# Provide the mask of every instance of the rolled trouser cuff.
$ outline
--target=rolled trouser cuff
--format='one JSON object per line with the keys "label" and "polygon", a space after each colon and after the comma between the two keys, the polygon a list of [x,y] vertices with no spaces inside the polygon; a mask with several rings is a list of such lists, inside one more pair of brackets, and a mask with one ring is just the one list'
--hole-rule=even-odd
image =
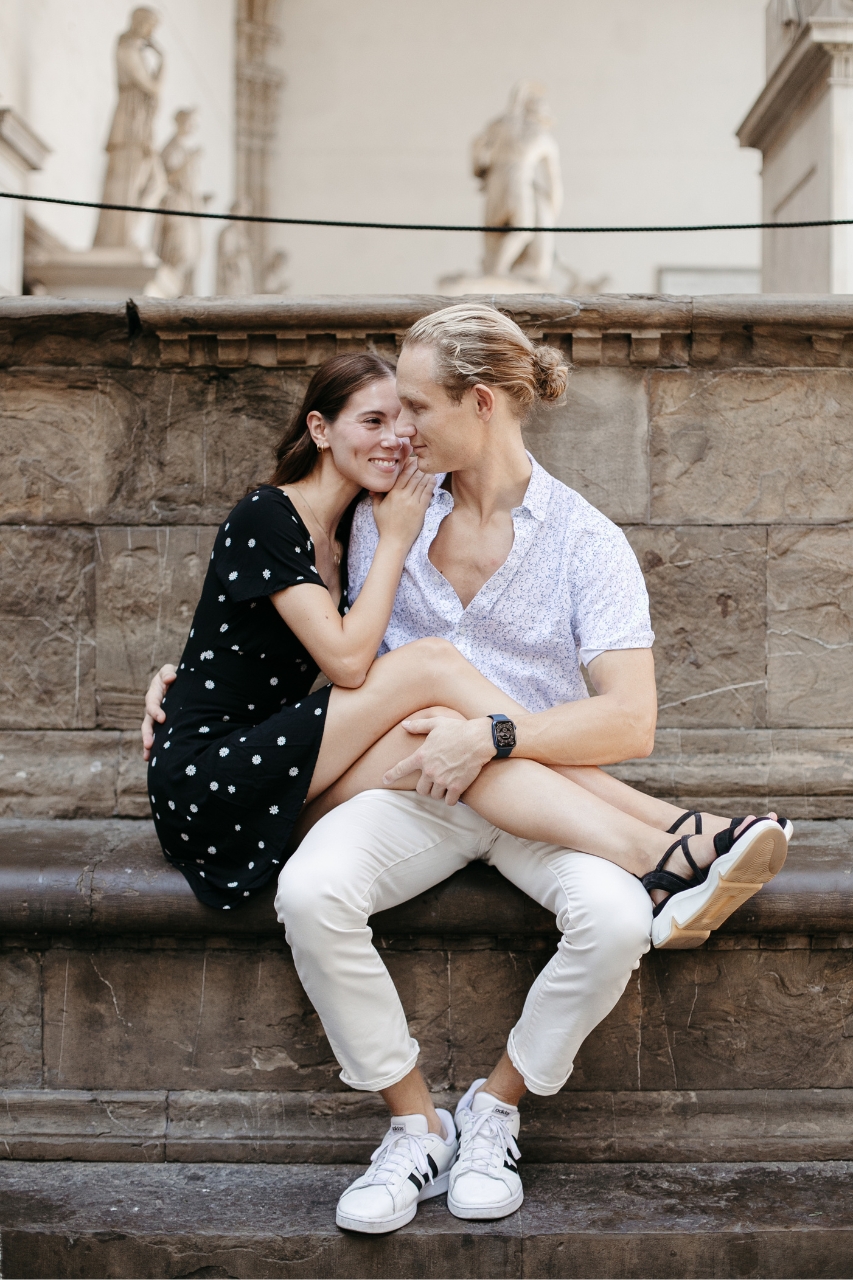
{"label": "rolled trouser cuff", "polygon": [[413,1051],[403,1067],[385,1076],[368,1081],[361,1081],[351,1076],[344,1069],[340,1073],[340,1078],[343,1083],[356,1090],[370,1092],[380,1092],[397,1084],[414,1069],[417,1064],[420,1050],[418,1042],[412,1040]]}

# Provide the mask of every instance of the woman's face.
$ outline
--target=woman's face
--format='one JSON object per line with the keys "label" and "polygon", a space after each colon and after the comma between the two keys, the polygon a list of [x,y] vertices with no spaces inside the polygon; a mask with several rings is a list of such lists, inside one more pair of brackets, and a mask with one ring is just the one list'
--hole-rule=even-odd
{"label": "woman's face", "polygon": [[318,415],[319,422],[315,425],[309,420],[315,440],[326,444],[338,471],[359,487],[375,492],[385,492],[391,488],[410,450],[408,443],[395,435],[395,426],[401,408],[393,378],[389,376],[371,383],[352,395],[335,421],[329,424]]}

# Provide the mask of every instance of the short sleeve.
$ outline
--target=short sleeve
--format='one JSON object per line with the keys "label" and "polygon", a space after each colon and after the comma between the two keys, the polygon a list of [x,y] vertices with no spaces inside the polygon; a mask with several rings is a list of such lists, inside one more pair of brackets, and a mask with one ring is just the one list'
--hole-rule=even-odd
{"label": "short sleeve", "polygon": [[372,563],[379,540],[379,536],[373,513],[371,498],[364,498],[357,506],[353,516],[348,549],[348,597],[350,604],[354,602],[363,586]]}
{"label": "short sleeve", "polygon": [[655,639],[650,618],[648,594],[638,561],[623,532],[602,515],[595,527],[586,529],[581,540],[572,589],[573,605],[573,629],[577,647],[588,662],[603,651],[651,647]]}
{"label": "short sleeve", "polygon": [[305,527],[295,514],[291,503],[279,490],[263,488],[241,500],[221,528],[214,546],[214,564],[218,578],[234,603],[270,595],[287,587],[306,582],[324,585],[315,566],[313,545]]}

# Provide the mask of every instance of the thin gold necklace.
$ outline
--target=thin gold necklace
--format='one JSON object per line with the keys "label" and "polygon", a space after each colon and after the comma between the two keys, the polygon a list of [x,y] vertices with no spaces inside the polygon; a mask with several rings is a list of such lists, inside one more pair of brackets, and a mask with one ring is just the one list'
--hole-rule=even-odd
{"label": "thin gold necklace", "polygon": [[[321,532],[327,541],[334,565],[339,566],[341,558],[340,552],[336,550],[333,542],[323,527],[322,523],[305,495],[301,493],[297,493],[301,500],[304,501],[316,522]],[[294,492],[297,492],[294,486]]]}

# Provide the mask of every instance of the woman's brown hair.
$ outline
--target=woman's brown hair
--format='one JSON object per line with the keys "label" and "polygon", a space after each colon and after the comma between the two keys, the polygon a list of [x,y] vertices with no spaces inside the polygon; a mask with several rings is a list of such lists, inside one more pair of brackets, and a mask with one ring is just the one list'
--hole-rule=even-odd
{"label": "woman's brown hair", "polygon": [[334,422],[352,395],[377,380],[395,377],[395,368],[388,360],[369,352],[338,355],[326,361],[317,369],[310,382],[298,412],[284,433],[276,449],[277,466],[266,484],[277,486],[294,483],[306,477],[314,469],[319,455],[307,424],[308,415],[312,412],[320,413],[328,422]]}

